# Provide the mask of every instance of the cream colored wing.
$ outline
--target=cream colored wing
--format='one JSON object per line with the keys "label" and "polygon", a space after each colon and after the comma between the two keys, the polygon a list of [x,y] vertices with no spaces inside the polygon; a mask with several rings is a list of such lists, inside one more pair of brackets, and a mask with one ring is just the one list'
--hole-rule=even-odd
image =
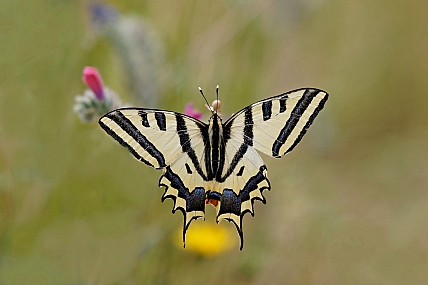
{"label": "cream colored wing", "polygon": [[242,251],[243,245],[243,234],[242,223],[244,215],[249,212],[254,217],[254,201],[259,200],[266,203],[263,193],[264,190],[270,190],[270,184],[267,175],[267,169],[262,159],[254,148],[234,139],[225,140],[225,153],[222,170],[217,176],[214,190],[222,194],[216,207],[217,213],[217,222],[224,220],[234,223],[238,232],[240,239],[240,248]]}
{"label": "cream colored wing", "polygon": [[[165,186],[165,191],[162,197],[162,203],[165,199],[169,198],[173,200],[174,204],[172,212],[175,213],[177,209],[182,212],[184,217],[183,228],[183,242],[185,247],[185,238],[187,230],[193,220],[200,218],[204,218],[207,186],[210,182],[206,181],[206,178],[198,174],[197,166],[192,161],[189,155],[182,155],[173,163],[165,168],[163,173],[159,181],[159,186]],[[197,165],[204,165],[204,158],[205,148],[203,143],[192,145],[192,151],[196,157],[201,158]]]}
{"label": "cream colored wing", "polygon": [[[206,128],[206,124],[182,114],[166,111],[150,109],[134,108],[124,108],[115,110],[101,117],[99,121],[100,126],[111,136],[123,146],[127,148],[135,158],[156,169],[162,169],[171,164],[184,152],[189,152],[193,146],[202,142],[202,136],[201,129]],[[198,162],[198,157],[191,156],[192,161]],[[204,171],[198,169],[198,171],[203,177]]]}
{"label": "cream colored wing", "polygon": [[323,107],[328,98],[328,94],[324,91],[317,89],[307,88],[292,91],[263,100],[255,103],[237,113],[224,123],[225,129],[229,128],[231,138],[240,141],[246,140],[247,144],[268,155],[278,158],[294,149],[295,146],[301,141],[307,130]]}
{"label": "cream colored wing", "polygon": [[112,111],[101,118],[98,122],[105,131],[123,146],[129,150],[135,158],[156,169],[162,169],[163,173],[159,181],[159,186],[165,186],[165,191],[162,197],[163,202],[167,197],[174,201],[173,213],[178,209],[184,214],[183,238],[184,242],[186,232],[192,220],[204,217],[205,207],[205,195],[208,178],[205,161],[205,141],[207,141],[207,125],[183,114],[160,110],[133,108],[125,108]]}
{"label": "cream colored wing", "polygon": [[259,200],[266,203],[263,193],[264,189],[270,190],[270,185],[267,175],[267,169],[261,158],[255,150],[256,149],[276,158],[289,152],[298,144],[317,115],[324,105],[328,97],[326,92],[316,89],[299,89],[257,102],[238,112],[224,123],[223,129],[225,156],[221,164],[221,171],[216,178],[218,182],[218,192],[222,194],[217,207],[217,221],[225,219],[234,223],[238,231],[241,241],[241,250],[243,246],[242,220],[245,214],[250,213],[254,216],[253,200]]}

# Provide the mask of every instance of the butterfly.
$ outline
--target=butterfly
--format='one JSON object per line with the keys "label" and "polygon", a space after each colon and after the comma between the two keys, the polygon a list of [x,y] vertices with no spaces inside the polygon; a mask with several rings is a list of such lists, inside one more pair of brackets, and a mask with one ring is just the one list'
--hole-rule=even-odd
{"label": "butterfly", "polygon": [[207,124],[184,114],[163,110],[143,108],[121,108],[110,112],[100,118],[99,123],[106,133],[126,148],[138,160],[151,167],[163,171],[158,184],[166,188],[161,202],[168,198],[174,200],[173,213],[180,209],[184,217],[183,232],[183,242],[185,247],[185,236],[191,222],[196,219],[204,217],[206,204],[212,204],[216,209],[216,222],[226,220],[234,224],[240,237],[240,249],[243,249],[243,234],[242,225],[244,214],[249,213],[254,217],[254,201],[258,200],[265,204],[266,200],[262,192],[272,189],[267,176],[267,168],[257,150],[275,158],[279,158],[293,150],[303,137],[318,114],[323,108],[328,98],[328,94],[320,89],[310,88],[302,88],[265,99],[249,105],[233,115],[224,122],[216,110],[211,109],[212,114]]}

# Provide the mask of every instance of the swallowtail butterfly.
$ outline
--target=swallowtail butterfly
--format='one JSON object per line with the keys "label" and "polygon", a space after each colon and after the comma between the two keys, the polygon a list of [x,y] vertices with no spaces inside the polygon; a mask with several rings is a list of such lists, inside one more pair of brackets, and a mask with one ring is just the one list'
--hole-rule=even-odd
{"label": "swallowtail butterfly", "polygon": [[184,215],[183,242],[188,228],[192,220],[204,217],[205,205],[209,203],[216,207],[217,221],[226,220],[234,223],[240,238],[240,249],[243,249],[243,236],[242,223],[244,215],[249,212],[254,217],[254,200],[266,203],[262,192],[271,188],[267,175],[267,168],[256,150],[260,151],[275,158],[279,158],[292,150],[301,141],[307,130],[323,107],[329,96],[325,91],[312,88],[302,88],[259,101],[239,111],[224,122],[216,111],[212,111],[208,124],[183,114],[164,110],[141,108],[123,108],[112,111],[100,118],[99,124],[109,135],[130,151],[136,159],[151,167],[163,171],[158,184],[166,188],[161,201],[169,198],[174,200],[173,213],[179,209]]}

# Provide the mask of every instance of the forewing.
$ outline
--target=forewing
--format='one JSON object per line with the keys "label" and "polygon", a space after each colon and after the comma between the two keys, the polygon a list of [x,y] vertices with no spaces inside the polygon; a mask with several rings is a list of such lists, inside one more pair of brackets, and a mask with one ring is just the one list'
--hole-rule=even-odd
{"label": "forewing", "polygon": [[[258,150],[268,155],[278,158],[294,149],[295,146],[301,141],[307,130],[323,107],[328,98],[328,94],[324,91],[317,89],[307,88],[292,91],[263,100],[255,103],[245,108],[237,113],[224,123],[225,129],[229,128],[230,132],[230,136],[235,138],[240,141],[246,140],[247,144],[251,145]],[[249,128],[252,124],[251,133],[249,133]]]}
{"label": "forewing", "polygon": [[138,108],[125,108],[115,110],[101,117],[99,121],[100,126],[111,136],[123,146],[127,148],[135,158],[156,169],[161,169],[173,163],[182,153],[187,151],[194,145],[202,141],[201,129],[207,128],[205,124],[193,118],[177,113],[159,110]]}

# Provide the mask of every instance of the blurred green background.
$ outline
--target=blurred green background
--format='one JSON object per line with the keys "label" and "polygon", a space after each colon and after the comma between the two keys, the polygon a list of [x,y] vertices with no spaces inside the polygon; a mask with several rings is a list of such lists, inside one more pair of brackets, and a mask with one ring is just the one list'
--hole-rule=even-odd
{"label": "blurred green background", "polygon": [[[428,134],[427,130],[428,98],[428,1],[250,1],[228,0],[177,1],[173,0],[141,1],[108,1],[114,17],[139,19],[139,32],[126,35],[111,33],[94,21],[89,2],[60,0],[32,1],[8,1],[0,2],[0,284],[401,284],[425,284],[428,279]],[[209,255],[198,249],[182,248],[178,239],[182,224],[182,214],[171,215],[172,201],[159,202],[164,189],[156,187],[161,173],[140,164],[95,124],[82,124],[72,110],[75,96],[86,88],[81,79],[83,67],[88,65],[98,67],[106,85],[115,90],[128,105],[148,105],[181,112],[189,101],[206,112],[196,86],[201,86],[211,101],[215,95],[215,85],[219,83],[223,114],[227,116],[258,100],[300,87],[318,87],[330,93],[330,99],[302,142],[292,153],[279,160],[264,156],[273,190],[266,194],[267,204],[255,203],[256,216],[244,218],[245,247],[240,253],[234,225],[228,223],[214,224],[214,208],[207,206],[207,221],[195,221],[191,227],[202,247],[209,238],[198,232],[199,225],[209,224],[212,230],[227,229],[228,240],[214,240],[214,244],[232,244],[217,255]],[[130,65],[139,67],[134,71],[141,79],[130,78]],[[132,50],[136,60],[128,62],[124,59]],[[123,49],[126,43],[131,43],[131,49]]]}

